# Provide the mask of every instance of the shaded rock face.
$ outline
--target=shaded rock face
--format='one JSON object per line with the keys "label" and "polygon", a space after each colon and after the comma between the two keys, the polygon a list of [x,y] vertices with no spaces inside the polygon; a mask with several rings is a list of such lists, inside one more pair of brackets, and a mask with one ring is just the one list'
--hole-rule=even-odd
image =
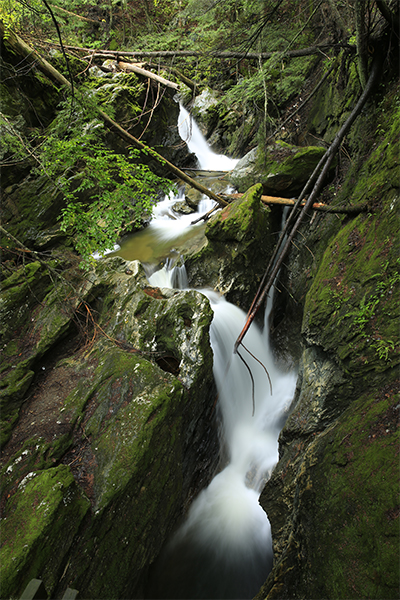
{"label": "shaded rock face", "polygon": [[[114,115],[114,120],[135,137],[140,139],[169,161],[178,166],[194,166],[194,158],[189,152],[179,135],[178,127],[179,103],[175,92],[169,88],[160,89],[157,84],[133,73],[110,73],[105,75],[100,70],[100,76],[94,76],[93,70],[90,82],[94,87],[94,93],[98,99],[111,107]],[[111,146],[120,151],[125,151],[126,143],[121,141],[113,133],[108,133],[108,141]],[[151,168],[161,176],[169,175],[163,167],[155,161],[151,161]]]}
{"label": "shaded rock face", "polygon": [[[14,341],[13,323],[6,317],[19,311],[19,297],[9,298],[2,322],[9,339],[2,399],[2,414],[6,444],[3,450],[3,497],[8,499],[3,506],[2,541],[2,591],[5,596],[18,596],[32,577],[42,577],[49,596],[58,597],[67,586],[78,589],[82,597],[103,598],[139,597],[144,583],[148,565],[154,559],[191,500],[208,483],[218,458],[216,423],[212,413],[216,395],[212,371],[212,354],[208,334],[212,312],[207,298],[196,292],[181,292],[151,288],[139,263],[127,263],[121,259],[108,259],[85,281],[73,280],[75,299],[68,298],[62,277],[57,288],[45,294],[47,280],[42,278],[41,306],[24,291],[33,317],[32,325]],[[77,338],[73,325],[82,305],[88,319],[93,310],[98,316],[89,328],[86,351]],[[7,381],[7,370],[14,375]],[[33,262],[30,272],[32,278],[35,267]],[[33,521],[35,526],[22,526]]]}
{"label": "shaded rock face", "polygon": [[313,146],[302,147],[294,146],[282,141],[278,141],[261,150],[261,146],[253,149],[240,160],[230,175],[230,181],[240,192],[257,183],[261,183],[263,187],[263,193],[267,195],[283,196],[289,198],[300,192],[325,152],[325,148]]}
{"label": "shaded rock face", "polygon": [[[300,330],[302,345],[298,386],[290,414],[280,436],[280,460],[259,498],[271,521],[274,549],[274,568],[256,598],[398,598],[400,576],[398,557],[399,523],[398,489],[399,389],[398,299],[400,279],[398,273],[399,238],[398,229],[399,121],[392,111],[385,123],[386,133],[378,144],[374,145],[366,162],[351,169],[335,202],[356,204],[367,201],[373,208],[370,213],[350,219],[316,218],[307,228],[307,250],[301,248],[301,235],[288,258],[284,281],[293,301],[304,308]],[[275,325],[293,333],[293,323],[283,320]]]}
{"label": "shaded rock face", "polygon": [[54,117],[57,104],[62,100],[62,95],[43,74],[33,68],[24,68],[21,64],[21,57],[17,55],[1,40],[0,45],[0,70],[2,74],[2,79],[0,83],[1,109],[2,114],[7,118],[8,124],[2,120],[0,127],[0,158],[2,162],[1,175],[1,184],[3,189],[20,181],[22,177],[28,173],[31,165],[29,160],[19,161],[12,160],[11,165],[7,167],[7,160],[12,154],[2,142],[6,136],[15,131],[19,134],[24,134],[33,129],[47,127]]}

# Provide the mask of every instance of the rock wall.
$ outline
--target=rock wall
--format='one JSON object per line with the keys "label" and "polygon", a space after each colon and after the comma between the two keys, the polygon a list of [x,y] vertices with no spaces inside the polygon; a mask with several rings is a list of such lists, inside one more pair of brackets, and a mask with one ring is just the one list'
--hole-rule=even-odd
{"label": "rock wall", "polygon": [[[6,421],[8,442],[3,451],[2,595],[17,598],[32,577],[42,578],[50,597],[60,597],[67,586],[78,589],[82,597],[103,598],[140,597],[148,567],[194,497],[209,480],[218,460],[217,429],[213,413],[216,394],[212,372],[212,354],[208,334],[212,313],[207,298],[195,292],[163,291],[150,287],[139,263],[127,263],[121,259],[108,259],[77,289],[76,273],[73,285],[78,297],[73,301],[65,295],[65,274],[56,288],[43,298],[41,306],[31,302],[33,325],[15,340],[12,334],[7,350],[6,368],[12,375],[12,381],[2,389],[2,418]],[[79,317],[79,306],[84,307],[87,317],[96,309],[99,315],[93,330],[83,322],[88,338],[79,342],[73,331],[73,320]],[[7,313],[18,311],[19,297],[14,297],[16,304],[8,304]],[[34,346],[29,348],[28,339],[34,339]]]}
{"label": "rock wall", "polygon": [[[1,208],[4,227],[21,241],[15,254],[15,245],[4,236],[2,295],[0,301],[0,330],[3,337],[0,392],[1,414],[1,493],[2,537],[0,550],[2,597],[18,598],[31,578],[42,578],[49,598],[61,597],[68,586],[77,589],[82,598],[141,598],[148,568],[198,492],[209,482],[219,458],[215,409],[216,398],[209,333],[212,312],[208,300],[198,293],[161,290],[150,287],[139,263],[128,263],[120,259],[107,259],[89,273],[82,272],[68,236],[60,232],[57,220],[65,203],[48,180],[31,172],[32,162],[28,162],[1,181],[6,188]],[[178,104],[167,92],[147,123],[137,125],[146,129],[145,138],[176,163],[190,156],[186,147],[175,148],[181,142],[177,129]],[[118,119],[128,127],[137,117],[146,92],[135,76],[110,76],[93,78],[92,84],[104,101],[112,103]],[[51,98],[46,122],[40,121],[41,104],[21,112],[20,128],[46,126],[54,116],[59,98],[51,84],[32,69],[26,82],[21,71],[15,88],[8,90],[6,112],[14,128],[18,125],[13,103],[25,101],[22,91],[32,85],[32,100]],[[22,244],[41,253],[32,256],[19,253]],[[17,78],[5,48],[2,57]],[[119,146],[115,137],[108,137],[109,146]]]}
{"label": "rock wall", "polygon": [[[293,333],[293,325],[297,322],[302,341],[298,387],[288,420],[280,435],[280,459],[260,498],[271,522],[275,557],[272,571],[256,600],[275,598],[397,598],[399,591],[399,505],[398,501],[399,377],[400,348],[398,335],[399,253],[398,219],[399,209],[399,123],[394,104],[399,105],[398,81],[388,84],[385,97],[375,97],[351,134],[356,157],[345,178],[328,198],[331,203],[339,205],[365,203],[370,210],[356,217],[315,216],[305,224],[292,250],[282,277],[286,292],[284,299],[286,310],[277,310],[274,324],[280,347]],[[326,106],[325,123],[340,104],[339,100]],[[361,138],[366,144],[360,156]],[[371,132],[380,133],[378,138],[371,138]]]}

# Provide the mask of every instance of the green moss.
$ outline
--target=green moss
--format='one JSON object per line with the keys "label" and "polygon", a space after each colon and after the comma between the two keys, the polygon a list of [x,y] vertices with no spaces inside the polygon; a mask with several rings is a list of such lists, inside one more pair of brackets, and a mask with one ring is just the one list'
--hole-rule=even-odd
{"label": "green moss", "polygon": [[314,498],[311,521],[314,531],[318,533],[309,549],[312,568],[309,574],[313,589],[313,597],[357,598],[389,599],[398,597],[399,581],[398,542],[399,537],[398,492],[399,481],[398,454],[399,435],[398,426],[398,411],[399,395],[394,384],[390,384],[375,393],[368,392],[343,414],[338,425],[317,443],[314,455],[318,460],[311,470],[311,482],[309,486]]}
{"label": "green moss", "polygon": [[20,268],[9,277],[2,282],[2,293],[0,301],[0,333],[4,343],[11,341],[15,347],[16,341],[13,337],[16,330],[21,327],[26,326],[27,318],[33,307],[37,302],[42,300],[48,291],[51,283],[48,271],[41,266],[39,262],[32,262]]}
{"label": "green moss", "polygon": [[335,60],[333,72],[328,76],[326,84],[321,88],[313,99],[312,106],[308,116],[308,129],[311,134],[316,134],[324,139],[328,143],[332,142],[340,126],[343,124],[353,108],[360,94],[360,85],[354,58],[342,51]]}
{"label": "green moss", "polygon": [[49,595],[56,584],[56,574],[72,542],[74,536],[89,506],[88,502],[81,497],[68,467],[63,465],[46,471],[29,473],[21,482],[16,493],[8,502],[6,508],[6,517],[2,522],[2,544],[0,552],[2,565],[1,578],[2,596],[17,598],[32,577],[42,577]]}
{"label": "green moss", "polygon": [[[96,485],[97,507],[100,510],[110,503],[126,486],[130,479],[143,469],[142,461],[151,454],[150,450],[152,441],[162,425],[163,421],[171,411],[171,403],[176,404],[182,396],[182,386],[178,381],[172,382],[167,392],[164,381],[158,386],[153,384],[151,380],[156,380],[154,370],[140,395],[136,396],[126,407],[119,409],[118,418],[113,420],[98,439],[96,453],[98,464],[98,469],[96,475]],[[172,437],[170,447],[174,446]],[[160,485],[165,485],[160,481]]]}
{"label": "green moss", "polygon": [[[324,348],[328,350],[338,349],[339,357],[353,373],[362,371],[363,367],[384,370],[388,361],[393,365],[399,361],[399,349],[397,345],[396,326],[398,311],[398,295],[399,283],[397,258],[399,250],[396,215],[392,213],[379,220],[361,216],[347,224],[328,246],[318,272],[306,300],[303,327],[310,339],[318,336]],[[388,355],[382,360],[384,353],[383,340],[387,341]]]}
{"label": "green moss", "polygon": [[2,417],[0,421],[0,448],[3,448],[11,436],[12,430],[18,418],[19,414],[19,409],[10,412],[5,416],[3,411]]}
{"label": "green moss", "polygon": [[[371,205],[371,213],[359,216],[346,223],[331,240],[321,261],[318,272],[306,299],[303,324],[303,330],[310,340],[316,340],[327,350],[336,350],[346,369],[357,375],[370,370],[384,371],[389,366],[394,367],[399,361],[400,351],[397,326],[399,281],[398,270],[398,258],[400,251],[400,240],[398,234],[398,220],[396,208],[399,202],[397,187],[400,174],[399,153],[400,122],[392,110],[386,119],[387,132],[370,156],[356,174],[351,171],[338,200],[343,203],[343,197],[347,195],[347,202],[357,204],[362,203]],[[355,174],[357,178],[356,184],[351,185]]]}
{"label": "green moss", "polygon": [[259,223],[258,217],[261,211],[261,206],[260,199],[262,191],[262,184],[257,184],[249,189],[242,198],[235,201],[225,208],[208,222],[205,233],[208,239],[215,239],[219,241],[241,241],[246,237],[256,233]]}
{"label": "green moss", "polygon": [[21,363],[9,372],[2,380],[0,384],[0,404],[2,419],[2,428],[4,426],[4,430],[2,429],[2,443],[5,443],[11,432],[10,428],[15,421],[15,416],[18,412],[24,397],[35,375],[33,371],[29,369],[30,360]]}

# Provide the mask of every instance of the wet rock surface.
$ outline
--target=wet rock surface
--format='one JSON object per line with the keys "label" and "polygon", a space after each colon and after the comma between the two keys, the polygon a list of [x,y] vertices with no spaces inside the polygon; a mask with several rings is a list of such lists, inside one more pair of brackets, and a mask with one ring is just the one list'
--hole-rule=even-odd
{"label": "wet rock surface", "polygon": [[254,296],[271,252],[273,237],[271,230],[273,221],[269,209],[263,207],[260,200],[262,188],[258,185],[252,187],[242,198],[237,200],[211,218],[207,224],[205,234],[206,240],[202,248],[184,256],[190,285],[199,288],[207,286],[213,288],[226,296],[229,301],[238,305],[245,310],[250,306],[251,301]]}
{"label": "wet rock surface", "polygon": [[292,197],[300,192],[325,152],[325,148],[316,146],[302,147],[293,146],[281,140],[269,145],[264,150],[260,147],[254,148],[239,161],[229,177],[232,184],[241,192],[245,191],[249,187],[257,183],[261,183],[263,187],[263,194],[277,196]]}

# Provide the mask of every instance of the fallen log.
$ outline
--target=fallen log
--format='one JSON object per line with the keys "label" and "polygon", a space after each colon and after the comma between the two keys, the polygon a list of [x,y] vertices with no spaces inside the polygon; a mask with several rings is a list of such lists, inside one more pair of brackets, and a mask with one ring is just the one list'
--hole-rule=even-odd
{"label": "fallen log", "polygon": [[158,75],[157,75],[152,72],[142,68],[134,64],[119,61],[115,64],[122,70],[126,72],[133,72],[146,77],[159,83],[175,90],[179,90],[179,85]]}
{"label": "fallen log", "polygon": [[[225,200],[201,184],[197,182],[190,177],[155,151],[144,144],[124,129],[103,111],[97,107],[98,114],[108,128],[116,132],[123,140],[150,155],[160,164],[173,174],[218,203],[218,205],[223,207],[228,204]],[[0,36],[8,47],[17,54],[22,55],[27,62],[35,66],[47,76],[62,86],[72,90],[72,84],[58,71],[35,51],[31,48],[16,34],[10,30],[5,31],[4,25],[0,19]]]}
{"label": "fallen log", "polygon": [[[368,209],[367,204],[350,206],[330,206],[323,203],[317,202],[310,205],[310,209],[327,213],[358,214],[362,212],[366,212]],[[278,197],[262,195],[260,200],[267,205],[274,205],[295,206],[296,200]],[[225,197],[235,199],[244,196],[240,193],[233,194],[226,194]],[[299,206],[304,206],[306,201],[302,201]]]}
{"label": "fallen log", "polygon": [[[270,52],[231,52],[227,51],[215,52],[201,52],[189,50],[185,50],[175,51],[171,50],[159,51],[143,51],[139,50],[133,51],[127,51],[121,50],[115,51],[107,50],[106,52],[111,55],[117,56],[158,58],[167,57],[202,57],[206,56],[221,59],[268,59],[276,55],[280,55],[291,58],[306,56],[314,54],[318,54],[331,48],[341,48],[354,49],[354,46],[345,43],[331,44],[326,43],[313,46],[306,48],[294,50]],[[94,50],[92,49],[69,45],[64,45],[66,49],[81,51],[89,53]]]}
{"label": "fallen log", "polygon": [[[181,71],[176,68],[169,65],[165,65],[159,64],[158,66],[166,71],[168,71],[173,74],[195,93],[199,93],[203,87],[190,79],[184,75]],[[90,60],[91,62],[96,58],[105,59],[109,59],[113,60],[117,57],[118,58],[124,58],[125,56],[123,53],[119,54],[114,53],[110,53],[107,51],[100,51],[92,50],[91,53],[83,57],[82,56],[82,60]],[[143,68],[150,63],[146,62],[136,62],[134,63],[125,63],[131,66]],[[170,82],[174,85],[179,85],[174,82]],[[131,69],[127,68],[128,72]],[[121,60],[118,62],[121,63]]]}

